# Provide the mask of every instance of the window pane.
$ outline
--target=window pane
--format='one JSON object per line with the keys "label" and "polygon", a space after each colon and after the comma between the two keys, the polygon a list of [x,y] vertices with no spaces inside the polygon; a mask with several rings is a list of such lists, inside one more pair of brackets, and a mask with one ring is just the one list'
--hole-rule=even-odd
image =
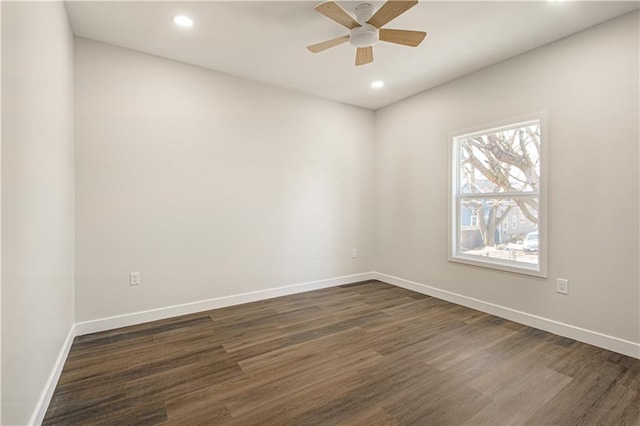
{"label": "window pane", "polygon": [[[485,260],[492,259],[510,262],[533,264],[539,264],[538,251],[538,199],[533,197],[527,197],[515,199],[506,199],[496,198],[492,199],[464,197],[460,202],[458,251],[458,255],[479,257]],[[520,220],[524,216],[524,221]]]}
{"label": "window pane", "polygon": [[456,138],[459,145],[459,190],[461,194],[501,192],[538,192],[540,180],[540,123],[537,121],[512,128],[481,134],[475,134]]}

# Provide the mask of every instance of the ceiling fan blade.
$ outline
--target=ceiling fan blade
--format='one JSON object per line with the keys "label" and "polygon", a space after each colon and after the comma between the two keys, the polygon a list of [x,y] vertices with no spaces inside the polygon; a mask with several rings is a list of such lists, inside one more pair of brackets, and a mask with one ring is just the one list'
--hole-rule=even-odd
{"label": "ceiling fan blade", "polygon": [[379,29],[379,40],[414,47],[418,46],[424,39],[428,33],[420,31],[386,29]]}
{"label": "ceiling fan blade", "polygon": [[380,28],[392,20],[408,10],[417,4],[418,0],[407,1],[389,0],[366,22],[376,27]]}
{"label": "ceiling fan blade", "polygon": [[322,51],[326,50],[330,48],[346,42],[349,40],[349,35],[345,35],[337,38],[321,42],[313,45],[307,46],[308,50],[314,53],[318,53]]}
{"label": "ceiling fan blade", "polygon": [[373,50],[372,46],[368,46],[370,47],[361,48],[357,48],[355,65],[358,66],[367,64],[373,62]]}
{"label": "ceiling fan blade", "polygon": [[319,5],[315,8],[316,11],[333,20],[349,29],[352,29],[360,26],[360,24],[356,21],[343,9],[336,3],[332,1],[328,1]]}

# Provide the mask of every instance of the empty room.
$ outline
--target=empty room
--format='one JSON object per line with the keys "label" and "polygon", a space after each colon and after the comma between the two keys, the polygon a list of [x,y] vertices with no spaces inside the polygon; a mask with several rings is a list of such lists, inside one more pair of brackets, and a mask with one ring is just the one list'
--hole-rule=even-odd
{"label": "empty room", "polygon": [[66,1],[1,1],[0,280],[0,424],[13,425],[640,425],[640,1],[619,1]]}

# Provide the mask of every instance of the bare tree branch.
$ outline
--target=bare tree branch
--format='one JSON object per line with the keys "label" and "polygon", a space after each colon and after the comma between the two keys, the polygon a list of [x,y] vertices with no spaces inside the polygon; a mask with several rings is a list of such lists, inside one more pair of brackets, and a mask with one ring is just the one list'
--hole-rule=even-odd
{"label": "bare tree branch", "polygon": [[[486,192],[489,188],[480,186],[481,181],[476,181],[476,176],[482,176],[487,182],[495,186],[493,192],[520,192],[524,190],[539,191],[540,178],[539,174],[540,126],[527,126],[523,128],[472,137],[461,141],[463,158],[462,163],[464,167],[463,173],[471,193]],[[495,200],[489,205],[485,200],[473,206],[472,210],[478,217],[478,222],[485,245],[494,245],[494,232],[503,222],[513,207],[517,206],[528,220],[534,224],[538,224],[538,201],[533,198],[516,198],[512,203],[505,200]]]}

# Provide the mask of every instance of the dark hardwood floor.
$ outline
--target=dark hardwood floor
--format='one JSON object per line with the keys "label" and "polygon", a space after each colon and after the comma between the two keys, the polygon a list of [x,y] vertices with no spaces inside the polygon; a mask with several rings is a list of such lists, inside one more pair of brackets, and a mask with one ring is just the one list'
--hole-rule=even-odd
{"label": "dark hardwood floor", "polygon": [[214,424],[261,425],[267,424],[422,425],[551,425],[640,425],[640,361],[440,300],[374,281],[278,298],[149,323],[76,338],[44,420],[44,425],[138,425],[167,424],[183,425]]}

